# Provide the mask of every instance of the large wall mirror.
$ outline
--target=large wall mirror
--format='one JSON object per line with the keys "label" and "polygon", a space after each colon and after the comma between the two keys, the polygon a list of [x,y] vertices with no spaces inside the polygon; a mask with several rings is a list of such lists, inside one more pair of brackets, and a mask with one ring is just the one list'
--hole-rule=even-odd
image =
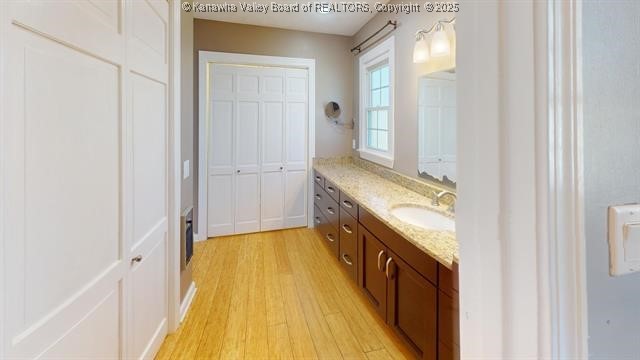
{"label": "large wall mirror", "polygon": [[418,87],[418,176],[429,181],[450,188],[455,188],[456,182],[456,78],[455,69],[429,74],[419,78]]}

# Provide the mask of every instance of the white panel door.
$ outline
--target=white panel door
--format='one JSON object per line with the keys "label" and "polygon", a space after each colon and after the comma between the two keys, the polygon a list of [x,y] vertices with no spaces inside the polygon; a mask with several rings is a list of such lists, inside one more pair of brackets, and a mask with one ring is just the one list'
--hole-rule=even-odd
{"label": "white panel door", "polygon": [[235,178],[236,195],[235,208],[235,234],[254,232],[260,231],[260,138],[261,104],[258,98],[260,84],[258,70],[250,68],[239,68],[237,75],[238,90],[237,95],[237,115],[235,119],[235,167],[236,171]]}
{"label": "white panel door", "polygon": [[261,76],[262,88],[260,97],[262,101],[263,115],[261,126],[262,130],[261,147],[262,151],[261,156],[261,231],[280,229],[284,227],[284,196],[285,180],[284,176],[285,122],[285,69],[279,68],[263,69]]}
{"label": "white panel door", "polygon": [[286,76],[286,100],[285,151],[286,155],[285,174],[285,228],[307,226],[307,177],[308,125],[308,71],[301,69],[287,69]]}
{"label": "white panel door", "polygon": [[234,67],[216,65],[210,75],[211,96],[210,107],[208,155],[208,217],[207,221],[208,227],[208,236],[216,236],[233,234],[235,230],[235,183],[234,134],[234,119],[236,111],[236,103],[235,87],[236,76]]}
{"label": "white panel door", "polygon": [[159,348],[167,333],[167,281],[168,277],[166,263],[168,245],[167,241],[168,229],[167,145],[168,83],[168,3],[164,0],[129,1],[126,6],[130,7],[129,16],[131,34],[128,44],[128,55],[131,60],[129,78],[130,95],[128,103],[131,135],[128,139],[132,150],[130,169],[132,211],[130,215],[131,225],[128,247],[131,270],[128,292],[129,307],[127,352],[129,358],[152,358]]}
{"label": "white panel door", "polygon": [[1,62],[3,75],[0,138],[2,173],[0,177],[1,236],[4,243],[0,256],[0,273],[5,283],[0,295],[1,358],[117,358],[123,356],[123,298],[129,260],[123,252],[122,185],[121,144],[124,140],[121,129],[124,124],[120,106],[125,79],[120,70],[124,59],[124,38],[119,3],[115,1],[90,2],[80,0],[73,2],[31,1],[0,1]]}
{"label": "white panel door", "polygon": [[214,236],[272,230],[306,225],[307,153],[308,97],[308,75],[306,70],[271,67],[251,67],[231,65],[214,65],[209,85],[211,96],[210,102],[208,170],[208,236]]}

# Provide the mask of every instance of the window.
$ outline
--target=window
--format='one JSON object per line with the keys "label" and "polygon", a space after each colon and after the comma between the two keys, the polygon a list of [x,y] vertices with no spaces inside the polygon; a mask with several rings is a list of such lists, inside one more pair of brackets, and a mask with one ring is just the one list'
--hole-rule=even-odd
{"label": "window", "polygon": [[393,109],[394,39],[391,37],[360,57],[359,63],[360,85],[360,136],[359,140],[360,147],[359,151],[362,158],[369,160],[388,167],[393,167],[394,155],[393,126]]}

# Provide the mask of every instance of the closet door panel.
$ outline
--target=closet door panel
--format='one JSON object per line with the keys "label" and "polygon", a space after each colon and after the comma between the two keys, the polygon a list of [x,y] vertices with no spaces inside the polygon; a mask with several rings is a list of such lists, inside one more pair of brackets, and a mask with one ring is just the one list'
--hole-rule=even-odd
{"label": "closet door panel", "polygon": [[233,133],[235,106],[232,92],[234,77],[233,73],[219,72],[217,68],[212,77],[213,91],[212,110],[209,122],[208,185],[208,206],[207,233],[208,237],[234,234],[234,219],[235,205],[234,192],[235,188],[234,179],[235,166],[234,162]]}
{"label": "closet door panel", "polygon": [[262,125],[262,147],[261,182],[262,186],[261,193],[261,231],[279,229],[284,226],[284,195],[285,183],[283,174],[284,164],[284,105],[282,100],[283,96],[283,77],[274,74],[263,78],[265,94],[272,100],[263,102],[264,115]]}
{"label": "closet door panel", "polygon": [[[235,157],[236,169],[235,180],[236,186],[235,233],[243,233],[260,231],[260,183],[259,160],[259,139],[260,105],[259,101],[239,100],[237,105],[238,109],[235,124]],[[253,82],[249,81],[254,77],[238,75],[238,87],[248,93],[252,90]],[[240,86],[242,80],[248,83]]]}
{"label": "closet door panel", "polygon": [[307,127],[308,121],[308,70],[294,69],[288,69],[286,81],[286,110],[285,143],[286,161],[285,170],[285,227],[307,226],[307,153],[308,131]]}

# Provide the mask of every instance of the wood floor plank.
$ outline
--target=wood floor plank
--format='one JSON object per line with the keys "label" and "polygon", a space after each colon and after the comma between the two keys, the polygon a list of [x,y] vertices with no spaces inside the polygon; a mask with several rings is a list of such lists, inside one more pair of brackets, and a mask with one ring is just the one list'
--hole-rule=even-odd
{"label": "wood floor plank", "polygon": [[285,311],[293,355],[298,359],[316,359],[317,356],[314,344],[309,331],[300,300],[297,294],[294,277],[290,274],[282,274],[280,278],[282,293],[285,300]]}
{"label": "wood floor plank", "polygon": [[201,284],[193,300],[191,308],[179,330],[179,337],[176,342],[174,351],[171,354],[171,359],[181,359],[194,356],[198,348],[199,343],[207,323],[207,316],[210,312],[212,299],[218,285],[218,279],[214,274],[221,271],[223,264],[210,260],[214,257],[214,253],[219,250],[223,252],[227,244],[224,242],[217,242],[210,240],[196,248],[204,254],[201,258],[200,264],[194,264],[194,280],[197,284]]}
{"label": "wood floor plank", "polygon": [[296,232],[288,232],[284,234],[287,248],[295,280],[296,289],[300,298],[304,314],[314,345],[317,350],[317,356],[321,359],[337,359],[341,358],[341,353],[337,346],[336,342],[330,329],[318,300],[320,293],[315,291],[310,285],[309,273],[305,267],[309,264],[301,261],[303,256],[299,251],[300,247],[306,245],[301,243],[308,240],[297,236]]}
{"label": "wood floor plank", "polygon": [[247,316],[248,309],[249,281],[252,271],[251,262],[256,248],[254,239],[250,235],[246,235],[241,238],[241,248],[236,270],[236,275],[233,284],[232,294],[231,298],[222,347],[220,351],[220,359],[243,359],[245,355]]}
{"label": "wood floor plank", "polygon": [[269,358],[272,359],[293,359],[293,352],[292,354],[290,339],[287,324],[285,323],[281,323],[269,327],[268,330]]}
{"label": "wood floor plank", "polygon": [[342,354],[343,358],[348,359],[366,359],[366,355],[362,350],[354,335],[351,331],[342,313],[335,314],[332,314],[325,316],[330,327],[334,337]]}
{"label": "wood floor plank", "polygon": [[248,266],[252,265],[253,267],[249,284],[246,339],[245,356],[248,359],[258,359],[263,357],[269,352],[268,343],[268,331],[266,310],[264,258],[264,239],[261,237],[256,237],[256,251]]}
{"label": "wood floor plank", "polygon": [[212,300],[209,305],[209,309],[201,316],[205,317],[206,325],[199,340],[199,343],[192,346],[196,349],[192,356],[189,352],[189,356],[181,357],[181,359],[198,357],[203,358],[218,358],[222,347],[223,338],[226,325],[232,292],[236,269],[238,265],[238,259],[240,252],[241,242],[236,239],[217,239],[216,241],[224,241],[228,246],[228,251],[222,261],[217,257],[213,262],[218,263],[222,263],[220,271],[204,281],[213,281],[213,278],[217,278],[218,283],[214,294],[211,296]]}
{"label": "wood floor plank", "polygon": [[376,350],[369,352],[365,354],[368,360],[393,360],[393,357],[385,350],[387,349],[379,349],[381,350]]}
{"label": "wood floor plank", "polygon": [[263,247],[264,255],[264,261],[265,295],[265,299],[267,323],[268,326],[282,324],[286,322],[286,318],[284,310],[284,300],[282,296],[279,280],[279,275],[275,252],[275,232],[268,232],[264,234],[265,243]]}

